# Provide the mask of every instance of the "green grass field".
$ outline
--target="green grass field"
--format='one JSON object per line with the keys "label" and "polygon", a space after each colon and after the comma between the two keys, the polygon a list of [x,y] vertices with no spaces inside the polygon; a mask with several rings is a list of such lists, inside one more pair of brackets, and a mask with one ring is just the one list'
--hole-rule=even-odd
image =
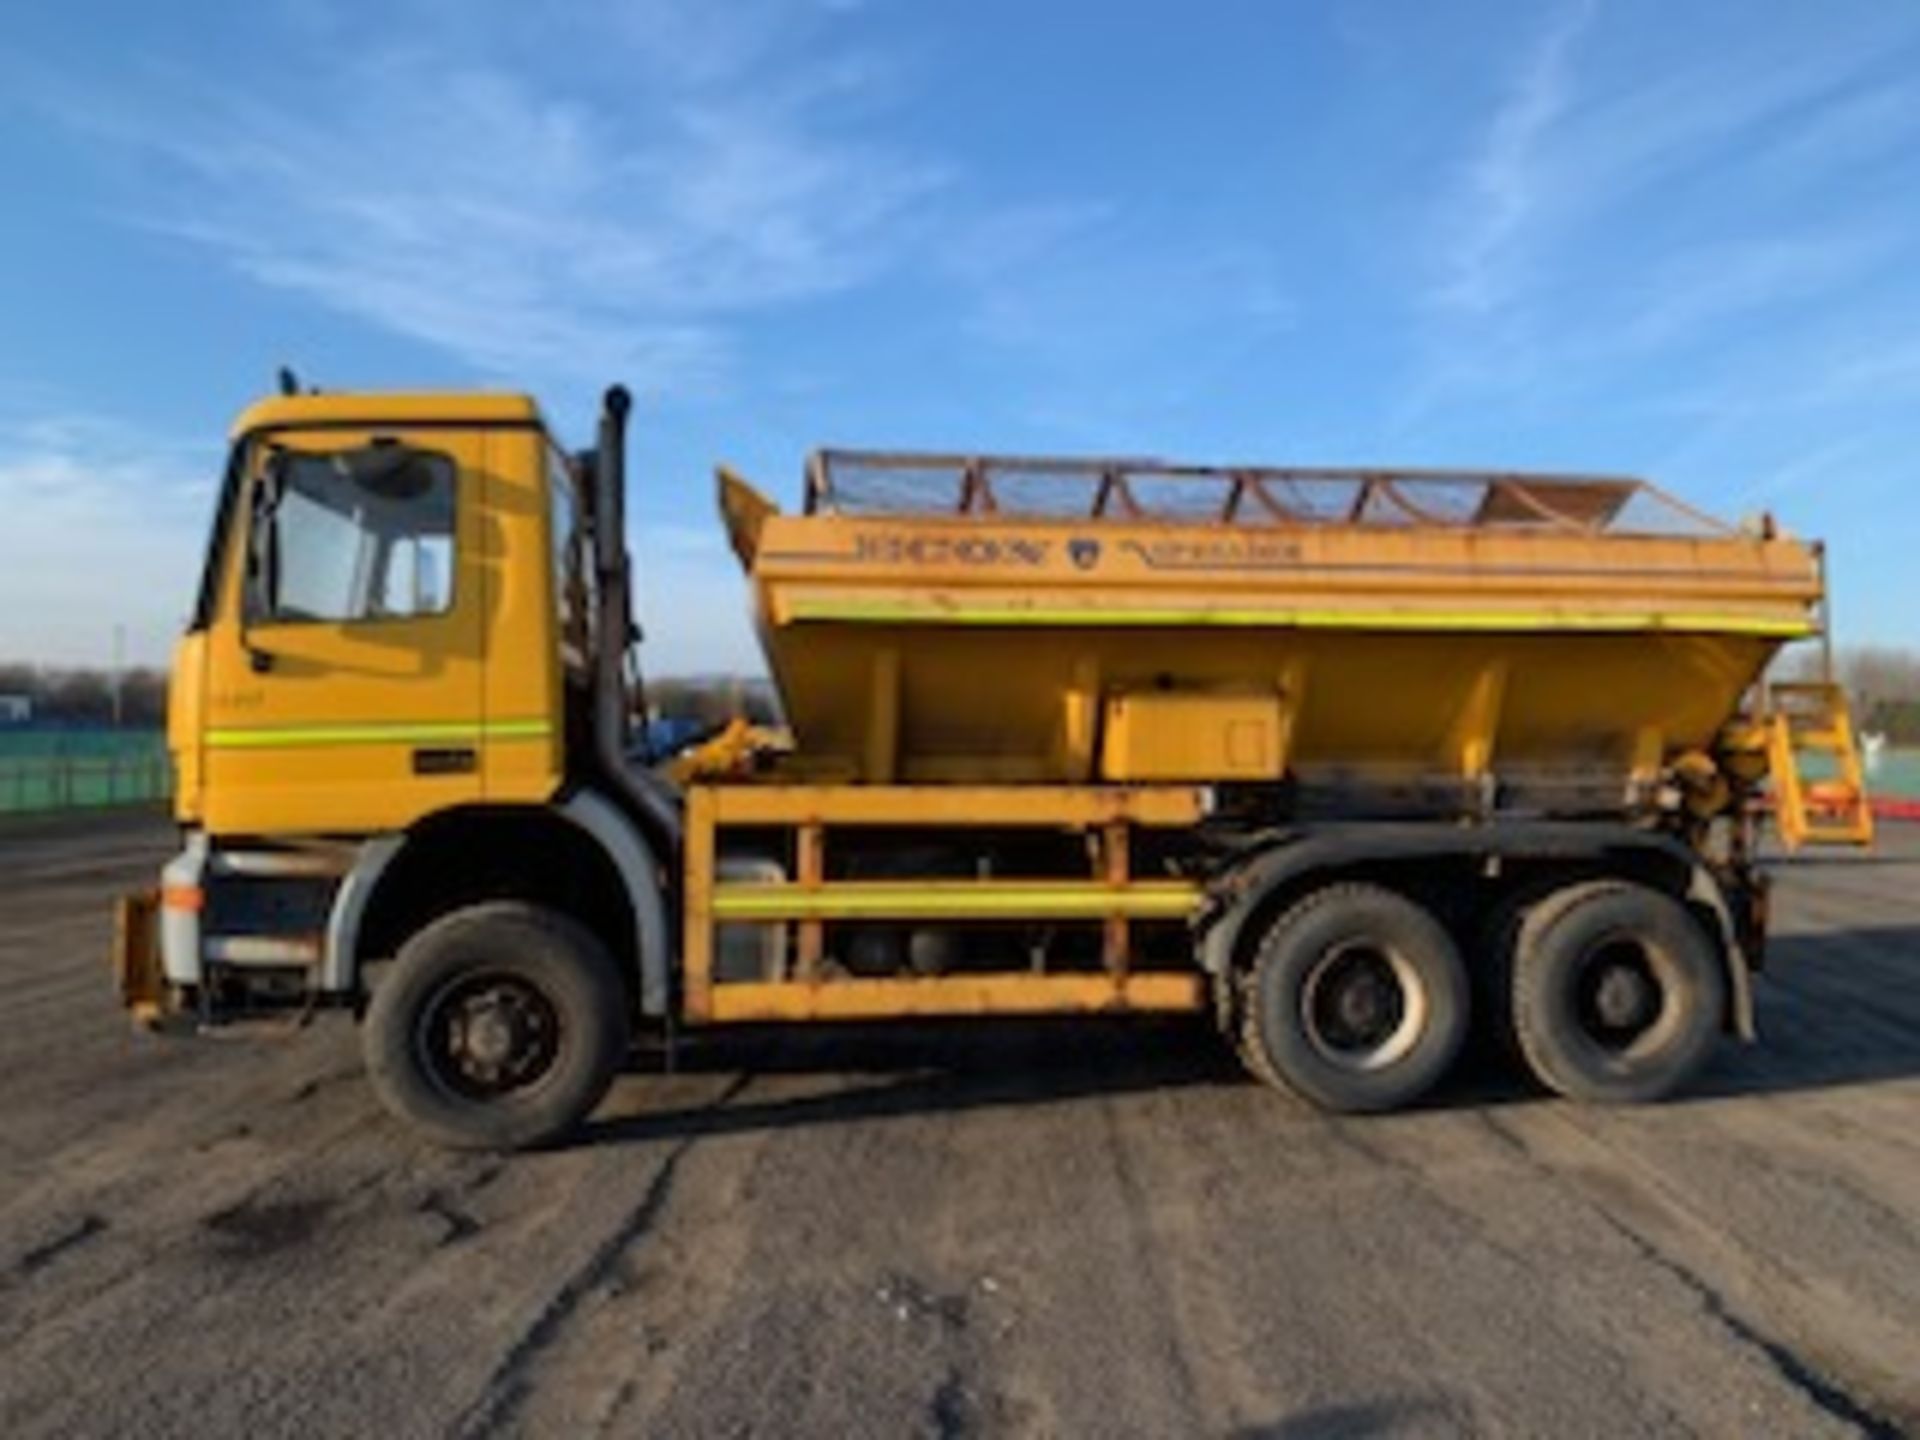
{"label": "green grass field", "polygon": [[165,799],[171,792],[171,776],[163,735],[156,731],[78,730],[0,730],[0,813],[18,813],[153,802]]}
{"label": "green grass field", "polygon": [[1908,799],[1920,799],[1920,748],[1884,751],[1877,765],[1867,778],[1867,786],[1871,793]]}

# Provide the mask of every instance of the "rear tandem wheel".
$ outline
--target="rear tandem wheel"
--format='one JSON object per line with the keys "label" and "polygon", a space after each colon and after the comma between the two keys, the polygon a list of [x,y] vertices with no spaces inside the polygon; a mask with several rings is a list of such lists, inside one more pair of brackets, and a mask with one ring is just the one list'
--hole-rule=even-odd
{"label": "rear tandem wheel", "polygon": [[1709,1059],[1724,1019],[1727,985],[1720,958],[1702,925],[1673,897],[1634,882],[1603,880],[1571,885],[1529,909],[1515,938],[1512,960],[1511,1014],[1518,1045],[1530,1069],[1543,1084],[1569,1098],[1602,1104],[1659,1100],[1684,1085]]}
{"label": "rear tandem wheel", "polygon": [[1467,977],[1456,948],[1442,926],[1422,907],[1396,891],[1365,883],[1333,883],[1311,893],[1286,910],[1263,935],[1241,992],[1239,1052],[1256,1076],[1334,1111],[1378,1111],[1405,1105],[1427,1091],[1449,1068],[1465,1039],[1470,1001]]}

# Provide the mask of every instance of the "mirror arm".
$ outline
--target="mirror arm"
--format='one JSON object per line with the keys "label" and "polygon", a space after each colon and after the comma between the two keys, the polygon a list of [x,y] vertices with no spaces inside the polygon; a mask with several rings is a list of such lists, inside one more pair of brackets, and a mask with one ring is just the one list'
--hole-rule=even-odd
{"label": "mirror arm", "polygon": [[244,620],[240,642],[245,653],[250,671],[255,674],[266,674],[274,669],[276,658],[274,654],[255,645],[247,636]]}
{"label": "mirror arm", "polygon": [[266,674],[274,668],[275,658],[273,653],[262,648],[254,642],[251,632],[253,617],[255,579],[251,572],[251,557],[249,557],[250,570],[243,583],[238,621],[238,642],[246,658],[250,671],[255,674]]}
{"label": "mirror arm", "polygon": [[238,641],[253,674],[266,674],[274,668],[275,655],[254,643],[251,632],[257,600],[264,598],[268,601],[259,608],[270,616],[278,578],[276,517],[279,501],[279,488],[274,471],[280,457],[277,452],[269,458],[256,486],[248,529],[238,628]]}

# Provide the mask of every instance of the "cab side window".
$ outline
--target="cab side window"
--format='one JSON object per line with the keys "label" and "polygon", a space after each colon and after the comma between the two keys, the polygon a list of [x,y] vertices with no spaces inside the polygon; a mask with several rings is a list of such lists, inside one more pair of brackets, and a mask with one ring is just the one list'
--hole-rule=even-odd
{"label": "cab side window", "polygon": [[284,622],[317,621],[347,622],[421,617],[449,612],[453,600],[456,468],[449,456],[396,445],[376,445],[356,450],[327,453],[282,451],[270,457],[258,490],[248,562],[248,609],[251,618]]}
{"label": "cab side window", "polygon": [[548,489],[550,512],[551,559],[561,650],[567,664],[577,669],[590,663],[593,581],[573,472],[557,453],[548,450]]}

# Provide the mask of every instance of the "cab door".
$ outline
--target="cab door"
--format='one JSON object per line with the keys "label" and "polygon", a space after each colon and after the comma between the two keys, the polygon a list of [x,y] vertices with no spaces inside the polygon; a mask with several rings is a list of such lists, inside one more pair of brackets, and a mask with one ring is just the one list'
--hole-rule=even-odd
{"label": "cab door", "polygon": [[210,629],[205,720],[205,823],[224,833],[357,832],[398,829],[439,808],[479,798],[485,627],[489,604],[483,500],[487,438],[482,430],[433,429],[411,432],[401,429],[279,431],[253,440],[249,448],[217,624]]}

